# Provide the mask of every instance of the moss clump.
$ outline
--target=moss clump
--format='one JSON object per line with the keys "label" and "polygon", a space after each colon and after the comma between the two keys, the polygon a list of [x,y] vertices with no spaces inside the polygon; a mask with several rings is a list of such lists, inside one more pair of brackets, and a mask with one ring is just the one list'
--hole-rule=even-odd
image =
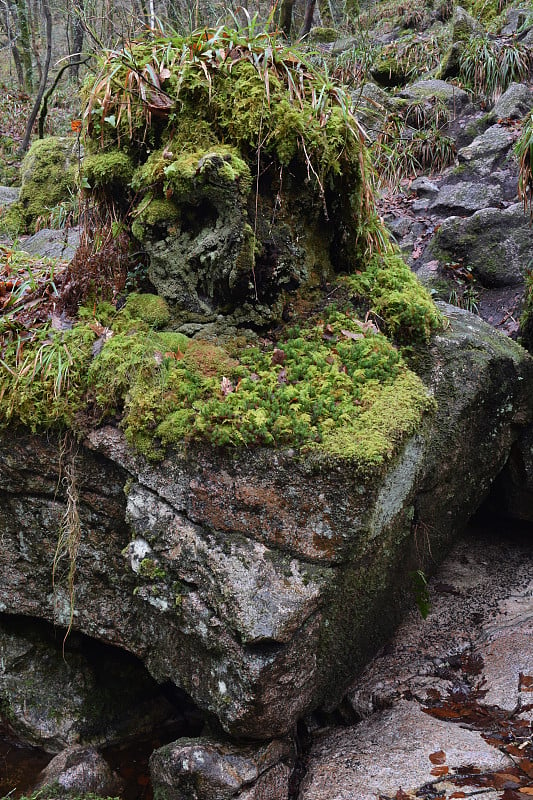
{"label": "moss clump", "polygon": [[365,271],[348,278],[347,282],[351,289],[367,301],[371,309],[385,324],[390,334],[403,344],[427,342],[432,334],[442,326],[442,318],[435,306],[429,293],[418,281],[399,254],[390,253],[383,256],[374,256]]}
{"label": "moss clump", "polygon": [[36,221],[40,218],[46,218],[52,209],[63,201],[68,200],[76,191],[77,156],[75,140],[61,137],[49,137],[34,142],[23,160],[21,167],[21,189],[18,203],[25,231],[34,233]]}
{"label": "moss clump", "polygon": [[151,327],[156,328],[162,328],[170,322],[170,312],[167,304],[163,298],[153,294],[139,294],[133,293],[128,296],[126,304],[126,313],[134,319],[139,319],[147,323]]}
{"label": "moss clump", "polygon": [[88,155],[84,158],[82,168],[82,184],[85,189],[94,190],[105,188],[109,190],[125,187],[129,184],[132,178],[134,169],[132,160],[124,152],[116,151]]}

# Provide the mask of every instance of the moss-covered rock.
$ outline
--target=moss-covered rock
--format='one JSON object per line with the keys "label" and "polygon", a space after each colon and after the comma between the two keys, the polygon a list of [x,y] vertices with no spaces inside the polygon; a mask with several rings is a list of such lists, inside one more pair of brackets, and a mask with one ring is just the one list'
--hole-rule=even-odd
{"label": "moss-covered rock", "polygon": [[78,149],[76,140],[64,137],[47,137],[32,144],[22,163],[21,170],[21,188],[18,202],[11,208],[6,216],[10,225],[15,221],[13,215],[20,214],[24,232],[34,232],[36,223],[39,218],[46,219],[53,208],[76,193],[76,176],[78,168]]}
{"label": "moss-covered rock", "polygon": [[[89,165],[125,153],[136,165],[130,188],[137,198],[130,220],[131,229],[149,255],[149,280],[183,320],[211,320],[223,313],[235,322],[265,326],[280,318],[290,293],[313,288],[331,278],[336,270],[350,272],[361,260],[367,242],[363,234],[371,206],[368,170],[356,120],[350,115],[350,98],[307,63],[303,52],[293,52],[263,35],[245,42],[240,33],[227,31],[233,42],[234,59],[228,60],[218,48],[218,35],[170,39],[132,45],[127,57],[115,54],[103,64],[100,72],[86,88],[88,99]],[[146,90],[122,92],[120,86],[132,81],[128,57],[149,76],[157,60],[158,75],[148,96]],[[98,172],[105,192],[105,169]]]}

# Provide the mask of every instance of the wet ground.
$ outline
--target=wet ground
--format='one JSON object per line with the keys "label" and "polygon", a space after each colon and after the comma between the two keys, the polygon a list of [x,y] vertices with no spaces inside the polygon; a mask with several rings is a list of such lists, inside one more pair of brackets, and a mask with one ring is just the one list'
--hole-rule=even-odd
{"label": "wet ground", "polygon": [[533,795],[533,749],[531,723],[533,716],[533,537],[531,528],[502,522],[491,528],[485,519],[481,526],[472,526],[430,582],[431,611],[425,621],[413,610],[390,643],[378,655],[348,693],[345,711],[360,717],[359,723],[315,732],[300,790],[299,800],[389,800],[482,797],[486,800],[521,800]]}

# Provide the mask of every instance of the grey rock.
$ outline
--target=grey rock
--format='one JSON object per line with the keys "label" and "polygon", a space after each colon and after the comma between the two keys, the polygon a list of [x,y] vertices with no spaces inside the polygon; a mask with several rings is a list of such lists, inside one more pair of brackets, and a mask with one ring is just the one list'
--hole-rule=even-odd
{"label": "grey rock", "polygon": [[4,718],[8,719],[11,730],[25,742],[55,753],[75,744],[108,744],[124,740],[134,735],[141,735],[175,716],[174,709],[141,665],[114,650],[100,646],[89,648],[75,633],[63,644],[63,634],[57,634],[35,621],[6,619],[0,623],[0,704]]}
{"label": "grey rock", "polygon": [[479,22],[474,19],[462,6],[456,6],[452,21],[452,42],[467,41],[474,35],[482,33],[483,29]]}
{"label": "grey rock", "polygon": [[525,212],[522,205],[518,203],[503,209],[486,208],[478,211],[468,218],[450,217],[444,221],[430,244],[424,257],[427,261],[436,259],[443,263],[461,261],[472,268],[474,274],[484,286],[491,287],[521,285],[528,265],[533,258],[533,240],[530,227],[529,214]]}
{"label": "grey rock", "polygon": [[512,765],[511,759],[485,743],[479,732],[469,730],[435,719],[424,713],[417,702],[401,700],[392,709],[379,712],[355,727],[325,733],[317,737],[311,749],[307,773],[301,785],[300,800],[372,800],[383,795],[394,797],[399,790],[413,793],[432,780],[430,754],[441,749],[446,753],[446,763],[451,770],[473,764],[485,771],[498,770]]}
{"label": "grey rock", "polygon": [[10,187],[0,186],[0,207],[6,207],[17,201],[20,193],[20,188],[16,187]]}
{"label": "grey rock", "polygon": [[512,83],[496,103],[490,114],[490,118],[494,121],[501,119],[520,119],[526,115],[533,107],[533,91],[529,86],[519,83]]}
{"label": "grey rock", "polygon": [[431,203],[431,209],[434,213],[450,215],[461,215],[470,214],[483,208],[494,208],[503,202],[504,196],[502,188],[497,184],[465,181],[452,184],[443,184],[438,195]]}
{"label": "grey rock", "polygon": [[415,179],[411,184],[410,189],[420,197],[433,197],[439,192],[439,188],[438,184],[432,181],[427,176],[422,176]]}
{"label": "grey rock", "polygon": [[121,792],[123,788],[122,781],[112,770],[100,754],[93,747],[70,747],[56,756],[42,772],[39,781],[34,790],[52,789],[54,797],[63,797],[88,793],[93,793],[103,796],[115,796]]}
{"label": "grey rock", "polygon": [[265,745],[240,745],[220,742],[207,738],[194,739],[180,739],[155,751],[150,758],[150,770],[154,792],[170,800],[264,800],[286,800],[288,791],[288,781],[295,754],[289,741],[275,740]]}
{"label": "grey rock", "polygon": [[[447,308],[449,326],[436,336],[419,369],[438,402],[438,411],[406,444],[385,473],[365,480],[345,466],[326,468],[291,451],[248,450],[228,453],[202,446],[169,452],[160,463],[149,463],[129,448],[123,434],[111,425],[92,431],[77,457],[81,538],[77,559],[73,628],[136,654],[158,682],[170,681],[188,693],[202,709],[212,712],[230,735],[262,740],[287,734],[301,716],[318,707],[333,708],[344,690],[399,621],[409,601],[410,572],[421,565],[416,530],[429,530],[432,557],[439,560],[470,514],[480,505],[532,410],[533,361],[521,348],[466,312]],[[8,431],[0,439],[0,480],[2,485],[0,610],[67,624],[70,616],[69,598],[64,586],[49,587],[59,521],[66,505],[63,485],[57,491],[60,460],[56,439]]]}
{"label": "grey rock", "polygon": [[72,260],[79,245],[80,237],[80,232],[78,228],[69,228],[62,230],[46,229],[42,229],[22,242],[20,246],[25,252],[42,257],[52,258],[56,258],[63,261],[68,261]]}
{"label": "grey rock", "polygon": [[441,79],[430,79],[417,81],[401,91],[398,96],[408,99],[423,99],[435,98],[445,103],[449,110],[455,115],[465,108],[469,103],[469,96],[467,92]]}
{"label": "grey rock", "polygon": [[520,8],[508,8],[506,11],[506,22],[501,31],[501,35],[508,35],[515,34],[522,26],[525,22],[530,12],[530,9],[526,7]]}
{"label": "grey rock", "polygon": [[516,139],[514,132],[509,128],[494,124],[478,137],[469,145],[459,150],[457,155],[460,164],[464,165],[470,173],[480,177],[487,177],[499,166],[508,159],[509,152]]}

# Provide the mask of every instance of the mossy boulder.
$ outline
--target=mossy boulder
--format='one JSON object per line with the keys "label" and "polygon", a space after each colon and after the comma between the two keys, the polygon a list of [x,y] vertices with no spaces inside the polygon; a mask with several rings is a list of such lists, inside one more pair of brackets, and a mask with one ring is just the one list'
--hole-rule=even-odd
{"label": "mossy boulder", "polygon": [[20,215],[21,232],[34,233],[37,220],[45,221],[54,207],[64,201],[68,200],[77,192],[76,183],[76,175],[78,168],[78,146],[75,139],[64,137],[47,137],[32,144],[21,165],[21,188],[18,202],[10,208],[6,217],[10,224],[15,223],[15,214]]}
{"label": "mossy boulder", "polygon": [[[119,54],[110,56],[87,86],[89,149],[84,168],[89,185],[98,164],[98,188],[113,198],[117,172],[125,181],[130,162],[136,167],[128,186],[136,201],[130,217],[131,230],[149,257],[148,276],[160,295],[169,302],[175,319],[209,322],[224,314],[232,324],[250,324],[262,328],[278,320],[294,292],[309,292],[332,278],[336,272],[350,272],[361,264],[368,241],[365,230],[372,221],[369,170],[357,122],[350,113],[350,98],[306,62],[304,52],[293,52],[262,35],[245,43],[236,32],[226,34],[233,43],[233,59],[226,59],[218,46],[217,33],[203,37],[162,39],[154,44],[138,42],[128,52],[140,71],[152,76],[157,59],[159,73],[151,91],[123,93],[120,88],[128,78],[128,61]],[[105,172],[106,159],[114,162],[121,155],[121,163]],[[194,58],[180,56],[192,48]]]}

